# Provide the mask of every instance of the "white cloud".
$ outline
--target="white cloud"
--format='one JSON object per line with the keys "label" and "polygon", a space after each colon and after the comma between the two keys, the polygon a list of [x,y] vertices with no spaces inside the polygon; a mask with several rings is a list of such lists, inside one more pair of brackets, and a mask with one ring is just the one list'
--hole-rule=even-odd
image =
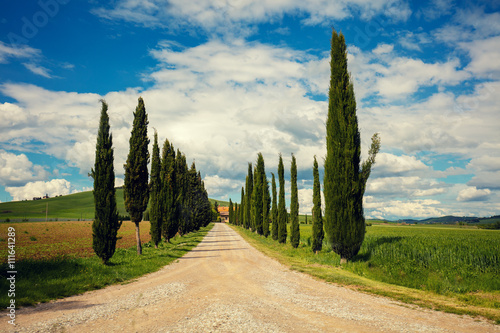
{"label": "white cloud", "polygon": [[500,36],[495,36],[493,37],[464,43],[460,43],[460,46],[468,52],[471,60],[465,69],[479,76],[491,78],[495,74],[500,74],[500,63],[496,60],[500,58]]}
{"label": "white cloud", "polygon": [[372,1],[356,0],[343,2],[319,0],[309,1],[288,0],[276,1],[235,1],[215,2],[208,0],[202,0],[195,2],[178,0],[170,1],[167,6],[163,0],[153,0],[145,2],[140,2],[133,0],[122,0],[117,2],[113,8],[97,8],[92,12],[102,17],[115,20],[123,20],[143,25],[147,27],[160,27],[174,29],[181,27],[185,28],[202,27],[206,32],[224,35],[248,35],[252,33],[252,25],[257,23],[280,21],[285,14],[303,13],[304,17],[303,24],[330,24],[332,19],[340,20],[357,15],[366,20],[380,14],[384,15],[394,20],[406,20],[412,12],[406,2],[397,0],[385,1]]}
{"label": "white cloud", "polygon": [[209,195],[218,197],[228,193],[235,192],[242,189],[240,188],[245,185],[241,182],[234,181],[234,179],[222,178],[217,175],[213,176],[207,176],[203,179],[206,191]]}
{"label": "white cloud", "polygon": [[0,185],[9,186],[16,186],[25,183],[29,181],[45,179],[49,174],[42,166],[33,164],[24,153],[19,155],[0,150]]}
{"label": "white cloud", "polygon": [[492,192],[488,189],[478,189],[474,186],[475,187],[469,187],[460,191],[457,198],[457,201],[463,202],[472,201],[483,201],[488,199]]}
{"label": "white cloud", "polygon": [[386,176],[392,176],[405,175],[414,172],[419,171],[424,171],[429,169],[428,166],[414,156],[402,155],[399,156],[392,154],[382,152],[377,155],[376,159],[376,163],[373,169],[373,176],[377,177]]}
{"label": "white cloud", "polygon": [[415,200],[390,200],[378,201],[371,196],[365,196],[364,204],[365,214],[367,218],[394,219],[395,217],[406,218],[425,218],[448,215],[448,211],[441,208],[441,202],[433,199]]}
{"label": "white cloud", "polygon": [[[28,121],[29,116],[26,111],[17,105],[9,103],[0,104],[0,128],[6,128],[6,129],[25,125]],[[1,133],[0,136],[1,138]]]}
{"label": "white cloud", "polygon": [[23,63],[24,66],[34,74],[42,76],[46,78],[52,78],[52,76],[49,72],[51,71],[46,68],[42,66],[37,65],[33,63]]}
{"label": "white cloud", "polygon": [[382,43],[382,44],[377,45],[377,46],[372,52],[376,54],[384,54],[389,53],[393,51],[394,46],[395,45]]}
{"label": "white cloud", "polygon": [[40,50],[32,48],[28,46],[23,46],[13,47],[9,46],[0,40],[0,63],[8,63],[8,58],[28,58],[37,57],[41,54]]}
{"label": "white cloud", "polygon": [[28,182],[26,185],[18,187],[6,187],[6,191],[12,196],[14,201],[18,201],[26,199],[31,199],[34,197],[42,197],[47,194],[51,197],[58,195],[65,195],[70,194],[70,190],[71,186],[70,182],[64,179],[55,179],[45,182],[44,181]]}

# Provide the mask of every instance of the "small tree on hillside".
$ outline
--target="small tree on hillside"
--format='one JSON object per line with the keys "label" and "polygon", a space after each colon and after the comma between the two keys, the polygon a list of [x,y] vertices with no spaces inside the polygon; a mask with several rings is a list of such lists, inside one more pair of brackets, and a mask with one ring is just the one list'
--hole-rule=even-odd
{"label": "small tree on hillside", "polygon": [[148,147],[149,141],[147,133],[148,119],[145,108],[143,99],[140,97],[138,101],[138,105],[134,114],[134,118],[132,131],[130,139],[130,148],[126,163],[124,166],[125,171],[124,194],[125,207],[136,227],[137,253],[142,255],[142,246],[140,238],[140,233],[139,224],[142,220],[143,212],[146,210],[149,198],[148,170],[147,166],[149,162],[149,154]]}
{"label": "small tree on hillside", "polygon": [[117,233],[121,225],[118,219],[115,191],[115,177],[113,164],[114,160],[112,144],[112,136],[110,132],[109,119],[107,112],[108,106],[104,100],[101,100],[102,107],[96,145],[95,164],[90,174],[94,181],[94,187],[93,191],[95,210],[95,217],[92,225],[93,249],[97,256],[102,260],[103,264],[108,264],[116,249]]}
{"label": "small tree on hillside", "polygon": [[299,212],[298,194],[297,183],[297,169],[295,156],[292,153],[291,172],[291,200],[290,211],[291,231],[290,240],[293,248],[297,248],[300,242],[300,232],[298,216]]}
{"label": "small tree on hillside", "polygon": [[318,164],[315,156],[314,158],[313,173],[314,184],[313,182],[313,208],[312,212],[313,216],[312,225],[312,248],[313,252],[317,252],[322,250],[322,244],[324,236],[323,225],[323,221],[321,207],[321,193],[319,177]]}
{"label": "small tree on hillside", "polygon": [[155,248],[158,248],[158,245],[161,240],[161,235],[163,220],[163,207],[164,199],[162,195],[163,186],[161,176],[161,169],[160,150],[158,144],[158,136],[155,130],[154,137],[154,141],[152,153],[151,168],[150,190],[151,200],[151,205],[149,217],[151,226],[150,231],[151,239],[155,245]]}

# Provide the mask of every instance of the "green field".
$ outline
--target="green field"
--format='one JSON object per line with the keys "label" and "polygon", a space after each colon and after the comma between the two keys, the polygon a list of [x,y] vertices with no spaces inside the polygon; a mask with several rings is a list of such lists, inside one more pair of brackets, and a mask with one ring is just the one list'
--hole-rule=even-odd
{"label": "green field", "polygon": [[328,281],[352,286],[374,293],[392,297],[409,303],[421,305],[452,312],[484,316],[500,323],[500,232],[493,230],[482,230],[471,227],[461,228],[453,226],[435,225],[412,225],[376,224],[367,228],[365,239],[359,253],[352,261],[341,265],[339,256],[333,252],[325,240],[323,244],[323,250],[316,254],[311,251],[312,226],[300,224],[301,243],[297,249],[293,249],[289,243],[283,245],[274,240],[257,235],[253,232],[236,227],[241,234],[262,252],[275,258],[294,269],[319,277]]}
{"label": "green field", "polygon": [[[362,276],[388,283],[435,292],[439,294],[500,291],[500,233],[496,231],[471,229],[464,229],[441,226],[398,226],[374,225],[367,228],[367,233],[359,254],[344,268]],[[302,228],[305,244],[310,243],[311,227]],[[331,252],[331,257],[336,256]]]}

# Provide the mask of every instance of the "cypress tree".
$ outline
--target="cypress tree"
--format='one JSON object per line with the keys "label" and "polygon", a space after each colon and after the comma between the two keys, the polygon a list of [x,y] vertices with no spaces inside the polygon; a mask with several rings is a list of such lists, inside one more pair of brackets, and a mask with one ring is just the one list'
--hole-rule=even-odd
{"label": "cypress tree", "polygon": [[252,201],[253,213],[254,227],[256,231],[259,235],[263,235],[263,185],[263,176],[265,176],[265,171],[264,160],[261,152],[258,155],[257,164],[254,175],[254,186],[252,194]]}
{"label": "cypress tree", "polygon": [[174,237],[178,230],[178,220],[176,206],[177,184],[176,178],[175,157],[176,157],[173,145],[166,139],[163,146],[162,153],[161,171],[163,206],[163,224],[162,233],[165,241],[170,242],[170,239]]}
{"label": "cypress tree", "polygon": [[327,154],[325,160],[324,187],[325,201],[325,230],[333,251],[340,255],[342,263],[347,261],[358,253],[365,235],[365,223],[363,213],[362,201],[365,187],[371,168],[380,147],[380,142],[377,135],[372,136],[372,146],[369,159],[363,165],[363,170],[360,170],[360,136],[356,112],[356,104],[353,86],[347,67],[347,53],[344,35],[333,30],[331,42],[331,58],[330,65],[331,73],[329,93],[328,115],[326,125],[326,132]]}
{"label": "cypress tree", "polygon": [[271,211],[272,229],[271,233],[272,235],[272,239],[274,240],[278,240],[278,216],[277,193],[275,177],[274,173],[272,173],[272,207]]}
{"label": "cypress tree", "polygon": [[288,220],[287,213],[285,203],[285,188],[284,169],[282,156],[280,153],[279,158],[278,172],[279,184],[280,188],[279,189],[278,217],[278,243],[286,243],[287,237],[287,218]]}
{"label": "cypress tree", "polygon": [[176,159],[176,163],[177,187],[178,191],[176,201],[176,207],[177,211],[176,215],[178,218],[179,234],[183,235],[189,232],[190,216],[188,205],[188,198],[189,182],[188,169],[185,155],[178,150],[177,149]]}
{"label": "cypress tree", "polygon": [[218,221],[218,215],[219,217],[218,208],[219,206],[217,201],[214,201],[214,207],[215,215],[215,219],[213,220]]}
{"label": "cypress tree", "polygon": [[112,136],[110,132],[109,117],[107,113],[108,106],[104,100],[101,100],[102,106],[96,146],[95,164],[90,174],[94,181],[94,187],[93,191],[95,210],[95,217],[92,225],[93,249],[96,254],[106,266],[116,250],[117,233],[121,225],[121,221],[119,221],[116,203],[115,188],[115,177],[113,164],[114,160],[112,144]]}
{"label": "cypress tree", "polygon": [[233,217],[233,204],[231,199],[229,199],[229,222],[230,224],[234,224]]}
{"label": "cypress tree", "polygon": [[235,203],[234,208],[234,225],[239,225],[239,207],[237,203]]}
{"label": "cypress tree", "polygon": [[299,212],[298,194],[297,183],[297,169],[295,156],[292,153],[291,172],[291,200],[290,211],[291,231],[290,240],[293,248],[297,248],[300,242],[300,232],[298,216]]}
{"label": "cypress tree", "polygon": [[163,219],[163,206],[162,208],[163,200],[162,194],[163,186],[161,176],[161,164],[157,133],[155,130],[154,137],[154,141],[152,153],[151,166],[150,189],[151,202],[150,213],[150,231],[151,239],[155,245],[155,248],[158,248],[158,245],[161,240]]}
{"label": "cypress tree", "polygon": [[142,255],[142,245],[141,245],[139,224],[142,220],[143,212],[146,210],[149,198],[148,173],[149,154],[148,147],[149,141],[147,133],[148,120],[143,99],[140,97],[138,101],[138,105],[134,114],[133,126],[129,143],[130,148],[126,163],[124,166],[125,171],[124,192],[124,197],[125,207],[136,227],[137,253]]}
{"label": "cypress tree", "polygon": [[323,221],[321,207],[321,193],[319,177],[318,164],[315,156],[314,158],[313,173],[314,184],[313,187],[313,208],[312,212],[313,216],[312,225],[312,251],[316,253],[322,249],[322,244],[324,236],[323,225]]}
{"label": "cypress tree", "polygon": [[262,176],[263,182],[263,197],[262,201],[263,205],[263,236],[268,237],[270,232],[269,227],[269,218],[271,199],[269,193],[269,185],[267,179],[267,177],[264,169],[263,178]]}
{"label": "cypress tree", "polygon": [[239,211],[239,225],[244,227],[245,209],[245,194],[244,187],[242,187],[241,192],[241,197]]}
{"label": "cypress tree", "polygon": [[248,163],[248,174],[246,179],[245,208],[245,217],[244,226],[246,229],[250,229],[251,225],[251,218],[252,202],[253,184],[253,180],[252,163]]}

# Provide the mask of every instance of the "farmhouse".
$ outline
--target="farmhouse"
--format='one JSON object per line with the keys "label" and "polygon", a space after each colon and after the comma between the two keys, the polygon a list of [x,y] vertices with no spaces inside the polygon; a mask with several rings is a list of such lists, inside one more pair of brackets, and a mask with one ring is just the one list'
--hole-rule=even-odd
{"label": "farmhouse", "polygon": [[219,205],[218,210],[220,216],[221,222],[228,223],[229,221],[229,207],[221,206],[220,207]]}

